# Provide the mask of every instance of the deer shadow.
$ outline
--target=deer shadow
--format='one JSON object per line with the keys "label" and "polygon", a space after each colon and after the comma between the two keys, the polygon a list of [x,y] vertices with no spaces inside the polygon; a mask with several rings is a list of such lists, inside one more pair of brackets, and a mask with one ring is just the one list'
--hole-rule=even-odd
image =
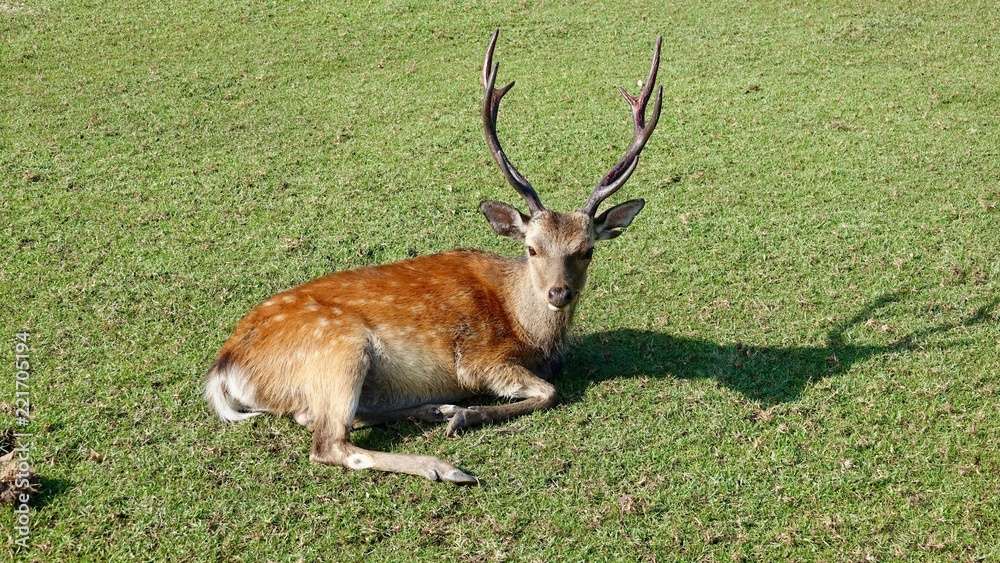
{"label": "deer shadow", "polygon": [[[623,329],[588,334],[577,338],[567,353],[566,369],[552,379],[562,395],[563,403],[568,404],[581,400],[588,387],[605,380],[627,378],[637,374],[662,378],[696,379],[713,378],[751,400],[765,406],[794,401],[809,387],[823,379],[847,372],[856,363],[882,356],[905,353],[920,348],[924,338],[989,321],[1000,298],[995,298],[959,321],[908,332],[883,345],[852,344],[845,335],[852,328],[867,323],[880,310],[903,301],[909,290],[899,290],[881,295],[848,319],[836,324],[827,332],[823,344],[812,346],[760,346],[741,343],[725,344],[645,330]],[[444,431],[441,424],[402,420],[361,430],[353,437],[360,446],[381,450],[395,450],[400,443],[419,439],[428,433]],[[491,396],[477,396],[458,403],[464,405],[501,404],[508,401]]]}
{"label": "deer shadow", "polygon": [[850,318],[829,329],[823,344],[812,346],[758,346],[741,343],[725,344],[645,330],[625,329],[594,333],[580,337],[569,353],[568,368],[553,381],[563,394],[564,402],[571,403],[579,399],[587,387],[604,380],[626,377],[636,372],[651,376],[690,379],[713,378],[751,400],[768,406],[795,400],[809,387],[819,381],[848,371],[854,364],[885,355],[906,353],[917,348],[926,337],[986,322],[1000,299],[996,298],[959,321],[911,331],[884,345],[859,345],[850,343],[844,334],[851,328],[866,323],[878,310],[902,301],[908,290],[900,290],[881,295]]}

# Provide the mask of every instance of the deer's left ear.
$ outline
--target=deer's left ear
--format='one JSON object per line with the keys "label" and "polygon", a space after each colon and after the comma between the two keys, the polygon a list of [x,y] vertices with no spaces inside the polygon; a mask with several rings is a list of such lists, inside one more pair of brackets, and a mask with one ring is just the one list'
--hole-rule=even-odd
{"label": "deer's left ear", "polygon": [[641,198],[624,202],[609,209],[600,214],[594,221],[594,226],[597,240],[608,240],[616,237],[623,233],[625,228],[629,226],[634,219],[643,208],[646,203]]}

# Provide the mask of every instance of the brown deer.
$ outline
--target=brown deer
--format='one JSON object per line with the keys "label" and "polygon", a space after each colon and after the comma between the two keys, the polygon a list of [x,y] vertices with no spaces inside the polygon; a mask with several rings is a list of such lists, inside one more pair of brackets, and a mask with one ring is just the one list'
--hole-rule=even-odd
{"label": "brown deer", "polygon": [[[515,83],[495,88],[499,65],[492,62],[498,31],[493,34],[485,58],[482,81],[485,92],[482,115],[488,147],[507,180],[526,202],[529,215],[504,202],[483,201],[479,207],[497,234],[525,242],[525,255],[513,260],[482,251],[463,249],[372,267],[330,274],[273,296],[251,311],[237,326],[206,376],[205,398],[224,421],[240,421],[264,412],[290,416],[313,432],[311,459],[320,463],[411,474],[459,484],[476,484],[478,480],[438,458],[363,450],[348,440],[351,429],[407,418],[434,422],[447,421],[448,436],[471,426],[502,421],[557,405],[559,394],[547,380],[563,366],[563,346],[597,241],[618,237],[644,207],[644,200],[631,200],[597,214],[598,205],[624,185],[637,166],[638,157],[657,124],[662,98],[661,86],[648,122],[644,113],[654,87],[662,38],[656,41],[652,66],[641,94],[636,98],[619,89],[633,110],[634,138],[622,159],[604,177],[581,208],[564,214],[544,208],[535,190],[505,156],[496,133],[499,102]],[[453,404],[483,393],[518,401],[494,406],[457,406]]]}

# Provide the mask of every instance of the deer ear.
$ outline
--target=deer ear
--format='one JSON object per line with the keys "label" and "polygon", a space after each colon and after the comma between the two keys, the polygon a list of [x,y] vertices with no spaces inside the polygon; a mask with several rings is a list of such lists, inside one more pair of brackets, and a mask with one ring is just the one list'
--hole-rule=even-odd
{"label": "deer ear", "polygon": [[608,240],[616,237],[623,233],[625,228],[629,226],[633,220],[643,208],[645,204],[644,200],[638,199],[634,200],[630,200],[615,206],[601,213],[594,221],[594,226],[597,240]]}
{"label": "deer ear", "polygon": [[512,238],[518,240],[524,240],[528,222],[530,218],[522,213],[512,205],[502,202],[490,200],[481,201],[479,206],[480,210],[485,216],[493,229],[498,235]]}

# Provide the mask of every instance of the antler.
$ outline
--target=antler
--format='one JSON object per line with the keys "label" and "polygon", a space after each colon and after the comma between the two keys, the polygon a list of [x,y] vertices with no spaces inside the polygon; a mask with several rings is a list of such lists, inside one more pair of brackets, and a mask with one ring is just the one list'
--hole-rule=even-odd
{"label": "antler", "polygon": [[623,186],[637,166],[639,155],[652,133],[657,123],[660,113],[662,98],[662,86],[659,87],[653,112],[648,123],[645,122],[645,110],[654,86],[659,64],[662,37],[658,37],[655,46],[652,65],[647,80],[639,97],[632,97],[622,87],[619,90],[631,107],[634,120],[634,138],[625,155],[598,184],[580,211],[593,217],[600,203]]}
{"label": "antler", "polygon": [[545,210],[536,191],[524,177],[510,162],[503,151],[497,136],[496,127],[499,105],[502,98],[514,86],[514,81],[499,89],[495,89],[495,85],[499,64],[492,62],[494,48],[498,37],[499,29],[497,29],[492,36],[486,55],[483,70],[482,80],[485,93],[482,114],[487,144],[493,156],[507,180],[511,185],[525,200],[532,215]]}

